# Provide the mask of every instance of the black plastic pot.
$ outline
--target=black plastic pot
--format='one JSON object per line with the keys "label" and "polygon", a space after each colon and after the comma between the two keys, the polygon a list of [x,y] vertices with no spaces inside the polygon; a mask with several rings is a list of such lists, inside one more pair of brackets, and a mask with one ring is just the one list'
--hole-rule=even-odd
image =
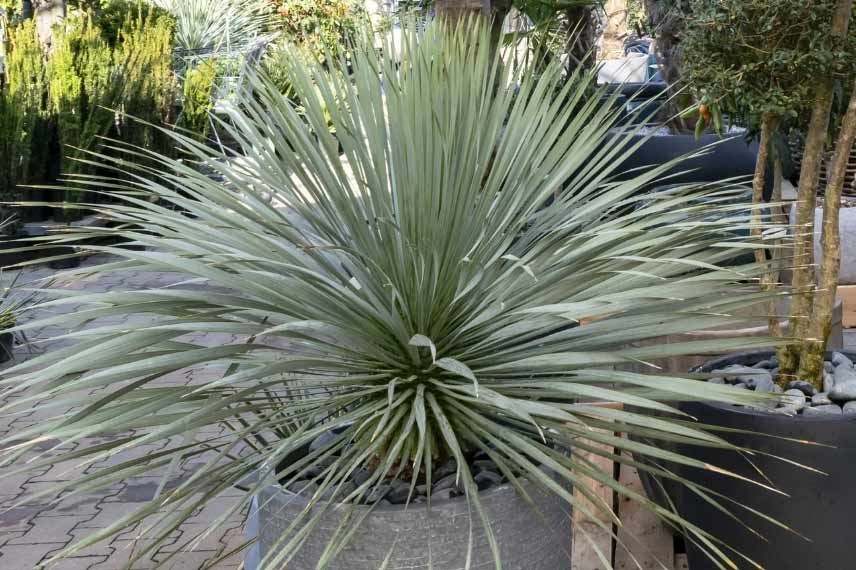
{"label": "black plastic pot", "polygon": [[6,332],[4,333],[0,333],[0,363],[4,363],[7,362],[13,358],[14,344],[14,333]]}
{"label": "black plastic pot", "polygon": [[[740,433],[723,432],[719,434],[734,444],[760,452],[751,457],[754,466],[737,453],[716,449],[679,445],[678,452],[731,471],[757,482],[773,486],[788,496],[766,490],[755,484],[705,470],[683,467],[682,476],[735,501],[726,505],[740,520],[760,533],[763,538],[753,535],[739,523],[686,489],[682,489],[679,508],[681,515],[768,570],[844,570],[856,567],[853,550],[856,539],[856,525],[853,521],[856,510],[856,415],[793,417],[723,405],[684,403],[680,408],[706,425],[744,430]],[[732,364],[751,365],[771,356],[771,352],[755,352],[728,356],[711,361],[698,370],[706,372]],[[717,567],[697,545],[687,540],[687,550],[690,570],[713,570]],[[789,527],[793,532],[778,527],[740,506],[754,509]],[[731,557],[741,570],[755,567],[735,555]],[[820,471],[813,471],[779,459],[783,458]]]}

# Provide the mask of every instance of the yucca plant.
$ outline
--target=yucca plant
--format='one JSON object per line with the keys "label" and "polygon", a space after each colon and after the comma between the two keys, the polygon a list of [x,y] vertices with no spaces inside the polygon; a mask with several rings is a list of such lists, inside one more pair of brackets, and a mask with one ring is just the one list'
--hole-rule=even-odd
{"label": "yucca plant", "polygon": [[[621,364],[709,350],[769,345],[768,339],[740,339],[634,347],[646,339],[746,321],[732,312],[764,298],[753,284],[764,268],[721,266],[755,244],[735,236],[752,222],[745,206],[728,205],[740,187],[679,188],[654,200],[639,193],[674,163],[621,182],[611,181],[632,149],[630,134],[614,130],[619,118],[611,106],[586,98],[596,78],[586,71],[564,78],[560,63],[552,63],[537,77],[523,69],[514,71],[494,55],[484,26],[432,27],[404,34],[402,49],[375,52],[370,39],[353,46],[350,78],[295,55],[288,70],[302,110],[265,77],[254,77],[222,128],[238,142],[250,159],[235,162],[191,138],[170,131],[185,160],[150,154],[155,166],[138,165],[114,179],[80,176],[79,183],[117,196],[119,203],[87,205],[112,221],[112,229],[83,229],[63,239],[117,258],[77,272],[81,275],[169,271],[184,274],[188,280],[168,288],[91,293],[62,290],[35,308],[90,307],[16,327],[20,331],[51,324],[70,328],[73,343],[7,369],[2,377],[4,413],[28,410],[47,397],[53,406],[103,387],[71,414],[40,423],[3,441],[8,473],[63,461],[89,465],[112,457],[111,466],[46,492],[83,493],[157,468],[172,472],[186,459],[205,463],[178,487],[162,485],[151,503],[55,555],[59,559],[137,524],[153,541],[140,544],[136,560],[148,555],[199,508],[240,482],[250,486],[246,499],[216,520],[213,529],[244,507],[260,489],[280,481],[286,488],[313,468],[318,492],[261,566],[284,569],[332,502],[359,503],[390,478],[430,482],[439,465],[455,458],[460,483],[500,567],[497,544],[479,498],[468,459],[477,451],[489,455],[513,483],[542,486],[611,533],[596,511],[611,508],[598,500],[586,505],[568,487],[591,499],[593,479],[642,504],[723,560],[733,555],[713,537],[597,470],[589,460],[568,450],[585,450],[676,481],[681,477],[658,463],[717,469],[615,434],[635,434],[650,440],[729,446],[679,414],[661,420],[632,410],[675,412],[669,403],[685,399],[751,404],[763,395],[657,372],[646,375],[612,369]],[[169,385],[168,375],[197,366],[220,369],[223,374],[185,386]],[[349,567],[335,556],[347,543],[349,528],[342,527],[317,566]],[[179,437],[182,443],[123,460],[122,452]],[[233,334],[239,340],[204,347],[197,333]],[[347,494],[340,492],[347,477],[360,468],[370,476]],[[131,314],[150,318],[131,327],[96,320]],[[326,442],[294,461],[283,461],[326,433]],[[105,433],[126,435],[86,446],[86,439]],[[136,248],[104,245],[104,236],[119,237]],[[229,182],[224,186],[199,172],[213,169]],[[725,497],[705,496],[732,509]],[[190,549],[203,535],[183,542]]]}
{"label": "yucca plant", "polygon": [[271,23],[272,13],[267,3],[263,0],[149,0],[154,4],[172,14],[175,19],[175,39],[177,47],[190,52],[225,52],[240,51],[246,48],[248,44],[267,31]]}

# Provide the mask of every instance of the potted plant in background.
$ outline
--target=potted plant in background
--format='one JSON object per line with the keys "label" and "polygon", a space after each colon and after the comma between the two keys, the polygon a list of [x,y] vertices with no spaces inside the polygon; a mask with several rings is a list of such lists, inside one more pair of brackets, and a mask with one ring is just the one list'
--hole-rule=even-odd
{"label": "potted plant in background", "polygon": [[[662,201],[645,201],[638,190],[675,165],[667,164],[620,183],[611,180],[632,148],[632,138],[610,134],[621,114],[590,100],[592,72],[565,78],[557,61],[537,75],[505,65],[491,48],[487,26],[432,27],[405,34],[401,60],[365,39],[353,46],[350,77],[294,54],[285,60],[301,109],[265,77],[254,77],[224,126],[257,166],[237,168],[193,137],[170,133],[184,152],[230,181],[227,188],[184,161],[148,152],[159,168],[138,167],[114,180],[82,176],[92,189],[109,187],[122,202],[97,206],[117,226],[80,232],[85,244],[117,236],[146,250],[91,245],[122,260],[86,268],[86,274],[175,271],[189,278],[175,287],[98,293],[65,291],[35,309],[82,303],[89,306],[50,320],[57,327],[93,323],[75,343],[14,366],[0,378],[7,412],[53,397],[78,398],[84,386],[98,396],[83,396],[79,413],[46,420],[20,433],[1,457],[25,470],[72,459],[82,466],[112,458],[111,466],[43,493],[93,489],[160,467],[169,474],[189,460],[199,467],[177,486],[163,485],[149,504],[56,554],[60,559],[143,521],[147,540],[127,566],[149,555],[196,511],[236,484],[249,485],[248,495],[211,523],[213,528],[258,499],[262,568],[376,568],[489,566],[549,570],[568,566],[571,508],[587,518],[610,507],[594,497],[584,478],[594,478],[692,533],[696,527],[599,472],[577,449],[602,454],[666,478],[681,478],[635,461],[618,451],[700,467],[701,463],[614,434],[642,433],[658,441],[682,441],[731,448],[722,438],[675,419],[656,419],[601,403],[615,402],[669,412],[682,399],[760,404],[771,396],[663,374],[640,374],[608,369],[611,365],[691,353],[696,343],[631,348],[629,343],[663,334],[745,322],[729,313],[759,300],[751,281],[763,272],[757,265],[719,268],[753,242],[738,235],[752,222],[749,210],[726,206],[734,215],[712,223],[705,219],[717,207],[698,198],[734,195],[731,188],[684,186]],[[200,365],[220,372],[190,385],[168,383],[170,375]],[[133,434],[63,451],[62,442],[130,429]],[[237,334],[235,341],[205,347],[188,334],[203,332]],[[179,436],[183,443],[123,459],[121,452]],[[133,327],[93,321],[102,315],[147,315]],[[25,458],[47,439],[57,444],[53,458]],[[723,350],[756,342],[722,337],[715,343]],[[178,552],[204,539],[205,533],[179,541]],[[696,540],[713,545],[717,538],[701,531]],[[42,326],[38,320],[16,326],[21,332]],[[571,487],[594,503],[580,502]]]}
{"label": "potted plant in background", "polygon": [[[837,534],[856,505],[851,489],[856,446],[856,403],[856,374],[849,354],[827,353],[840,262],[839,209],[847,162],[856,134],[856,97],[852,32],[848,33],[853,5],[852,0],[833,0],[805,3],[786,0],[696,0],[692,3],[694,16],[685,36],[685,65],[697,94],[709,105],[750,118],[761,133],[761,146],[753,184],[755,202],[759,204],[771,171],[780,179],[779,169],[767,167],[775,132],[786,125],[805,130],[806,142],[799,183],[792,259],[756,250],[757,264],[765,270],[760,282],[763,291],[794,294],[785,327],[774,304],[768,310],[771,334],[793,341],[777,351],[739,353],[711,361],[700,368],[713,383],[731,385],[738,391],[784,392],[786,400],[777,407],[774,403],[759,408],[697,403],[682,404],[680,408],[703,424],[730,431],[724,439],[753,452],[752,456],[679,444],[675,451],[726,466],[752,480],[768,482],[778,492],[763,492],[750,483],[724,479],[692,468],[677,467],[674,472],[751,509],[737,521],[688,493],[669,486],[678,512],[762,566],[785,570],[813,567],[848,568],[851,556],[846,537]],[[813,222],[821,160],[830,139],[833,152],[824,205],[822,234],[823,254],[817,269],[811,254],[814,237]],[[695,570],[720,567],[711,559],[711,549],[689,536],[689,566]],[[836,82],[843,83],[850,98],[830,134],[830,113]],[[779,284],[778,269],[792,266],[793,278],[788,289]],[[765,226],[757,214],[752,235],[759,237]],[[769,239],[774,253],[783,247],[776,239]]]}
{"label": "potted plant in background", "polygon": [[727,125],[721,136],[695,131],[700,118],[713,118],[707,107],[694,106],[685,75],[683,55],[687,24],[694,19],[692,0],[647,0],[642,3],[644,8],[645,31],[655,39],[653,43],[661,80],[639,85],[616,86],[629,96],[634,95],[634,104],[647,106],[643,114],[650,127],[637,135],[639,147],[626,164],[627,169],[657,165],[706,149],[706,153],[681,162],[681,166],[670,172],[672,184],[715,181],[752,174],[758,152],[758,142],[744,129]]}

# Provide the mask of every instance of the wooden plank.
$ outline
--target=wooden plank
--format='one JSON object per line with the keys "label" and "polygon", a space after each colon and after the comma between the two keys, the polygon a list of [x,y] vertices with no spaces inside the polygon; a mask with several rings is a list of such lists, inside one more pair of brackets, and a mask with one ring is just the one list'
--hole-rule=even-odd
{"label": "wooden plank", "polygon": [[[610,533],[599,527],[597,523],[582,515],[579,511],[575,511],[573,518],[572,570],[608,570],[608,566],[603,564],[597,553],[598,548],[606,558],[610,560],[612,545],[612,541]],[[613,462],[589,452],[574,449],[574,453],[597,465],[600,470],[608,476],[612,478],[613,468]],[[585,484],[594,494],[602,499],[608,505],[612,505],[612,490],[607,486],[597,482],[593,479],[587,479]],[[597,513],[597,519],[611,526],[611,518],[592,504],[578,489],[574,489],[574,495],[582,503],[588,506],[590,512]]]}
{"label": "wooden plank", "polygon": [[[622,524],[618,532],[618,544],[616,550],[615,570],[628,570],[640,568],[644,570],[673,570],[675,559],[673,535],[659,519],[639,503],[622,496],[619,500],[619,514]],[[645,494],[636,469],[623,464],[619,482],[638,493]]]}
{"label": "wooden plank", "polygon": [[839,298],[841,298],[843,306],[843,326],[846,328],[852,328],[856,327],[856,285],[842,285],[837,288]]}

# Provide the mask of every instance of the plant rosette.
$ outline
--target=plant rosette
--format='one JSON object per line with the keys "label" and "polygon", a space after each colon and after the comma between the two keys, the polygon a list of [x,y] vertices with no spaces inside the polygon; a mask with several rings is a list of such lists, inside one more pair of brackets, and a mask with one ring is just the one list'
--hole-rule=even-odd
{"label": "plant rosette", "polygon": [[[652,201],[642,194],[681,162],[679,158],[616,180],[634,149],[633,133],[615,136],[622,112],[603,104],[593,71],[566,77],[558,58],[540,71],[505,64],[491,45],[488,26],[448,28],[438,24],[400,34],[401,51],[377,50],[371,36],[353,46],[349,76],[288,49],[283,57],[300,110],[270,77],[252,74],[223,121],[246,160],[227,160],[226,152],[174,131],[165,131],[182,158],[142,149],[134,142],[111,142],[111,148],[146,158],[145,164],[98,156],[122,173],[115,179],[87,178],[91,190],[109,191],[115,202],[98,205],[105,227],[84,227],[58,239],[113,258],[71,273],[95,277],[172,272],[183,278],[172,287],[99,291],[49,287],[33,310],[49,310],[50,317],[22,320],[18,330],[71,330],[64,345],[2,371],[0,390],[5,412],[31,411],[36,401],[51,400],[43,421],[0,439],[0,459],[21,473],[72,460],[79,467],[110,465],[25,497],[23,504],[76,491],[98,492],[121,480],[162,470],[164,483],[150,502],[53,555],[57,561],[135,527],[144,545],[126,565],[133,568],[175,535],[174,531],[247,477],[276,465],[277,473],[257,480],[205,529],[211,533],[273,489],[272,501],[301,482],[313,492],[291,518],[262,520],[259,530],[269,545],[259,566],[279,570],[305,557],[311,568],[354,568],[343,554],[363,532],[386,538],[381,568],[412,568],[410,546],[398,550],[382,513],[428,512],[413,493],[410,505],[379,504],[405,492],[400,484],[449,485],[451,474],[438,475],[455,458],[454,496],[435,505],[455,510],[455,562],[440,567],[528,567],[515,554],[540,543],[539,556],[566,552],[569,532],[517,541],[545,525],[517,526],[526,511],[587,521],[610,533],[615,514],[593,489],[601,483],[711,546],[713,537],[595,468],[586,456],[559,451],[568,447],[670,477],[635,460],[642,456],[702,468],[713,468],[623,434],[731,447],[720,435],[671,417],[653,419],[630,408],[674,414],[679,400],[748,404],[765,401],[761,394],[663,373],[652,365],[643,374],[616,369],[621,365],[695,354],[701,348],[721,352],[778,345],[774,339],[721,337],[698,342],[644,345],[649,339],[701,330],[736,330],[756,320],[740,312],[768,298],[756,288],[762,268],[732,261],[764,244],[745,235],[753,222],[750,207],[732,202],[747,191],[741,184],[683,185]],[[425,517],[406,538],[440,556],[445,541],[433,542]],[[181,536],[174,554],[198,547],[200,536]],[[52,405],[70,398],[82,400],[72,415]],[[538,557],[535,568],[553,570],[553,561]],[[499,470],[479,470],[484,454]],[[509,482],[483,489],[498,474]],[[58,453],[44,453],[49,440]]]}

